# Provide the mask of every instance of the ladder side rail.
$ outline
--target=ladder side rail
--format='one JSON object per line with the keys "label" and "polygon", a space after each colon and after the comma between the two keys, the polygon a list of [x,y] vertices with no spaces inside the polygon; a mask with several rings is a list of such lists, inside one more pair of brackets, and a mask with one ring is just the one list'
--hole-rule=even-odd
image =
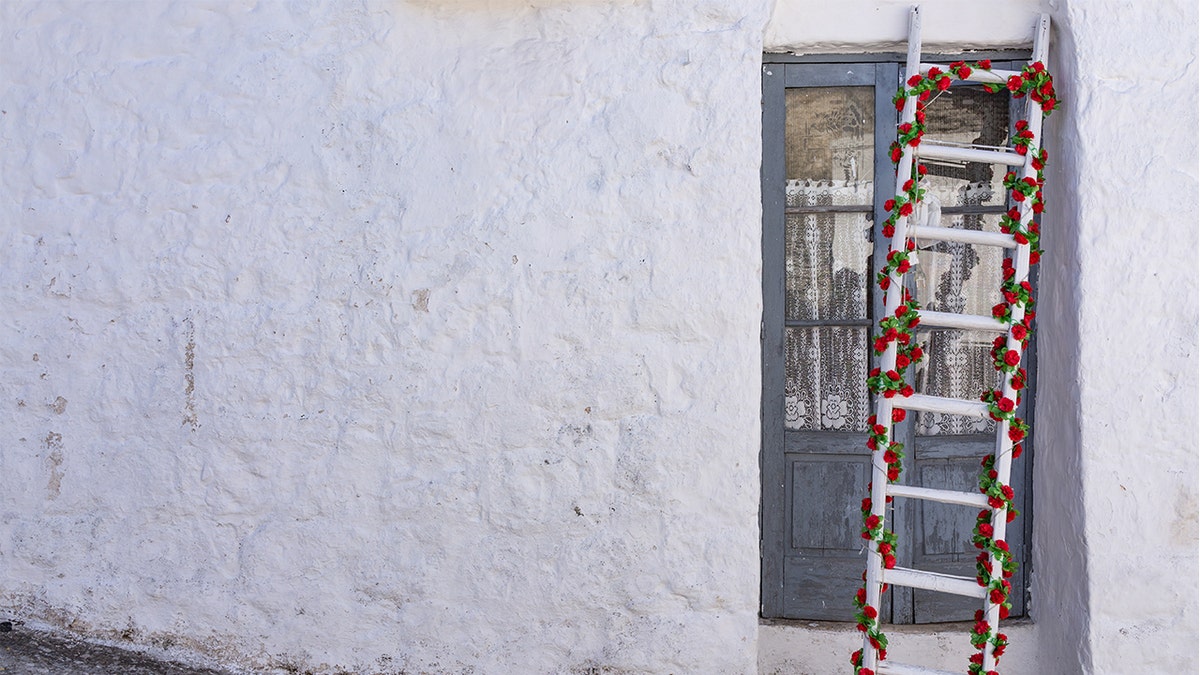
{"label": "ladder side rail", "polygon": [[[878,549],[878,543],[873,541],[867,545],[866,594],[866,606],[874,608],[878,615],[881,604],[884,560]],[[876,449],[872,454],[871,514],[878,517],[881,523],[885,523],[887,491],[887,466],[883,459],[883,449]],[[913,6],[910,11],[907,58],[903,82],[919,69],[921,44],[921,11],[919,6]],[[876,398],[876,419],[887,428],[884,449],[892,441],[893,433],[891,400],[879,394]],[[906,146],[902,151],[897,169],[896,194],[903,194],[903,184],[912,171],[914,156],[911,146]],[[890,314],[901,304],[903,293],[903,277],[893,278],[885,297],[885,312]],[[871,643],[869,634],[863,634],[862,667],[873,670],[877,667],[878,655]],[[907,234],[907,217],[899,217],[895,225],[895,230],[888,252],[897,250],[897,241],[902,251]],[[893,340],[886,348],[881,361],[881,369],[887,371],[896,368],[897,344]],[[915,123],[917,100],[906,95],[900,123]]]}
{"label": "ladder side rail", "polygon": [[[1026,119],[1033,136],[1022,172],[1022,178],[1037,178],[1037,171],[1033,166],[1033,161],[1040,153],[1042,139],[1043,111],[1030,95],[1026,98]],[[997,424],[997,436],[995,452],[995,468],[998,480],[1004,485],[1010,485],[1013,441],[1009,436],[1010,424],[1006,419]],[[1050,17],[1042,13],[1035,30],[1034,48],[1030,59],[1030,64],[1047,59]],[[1028,280],[1030,269],[1030,244],[1019,244],[1014,253],[1015,281],[1019,283]],[[996,541],[1005,539],[1009,512],[1006,507],[993,509],[991,523]],[[987,597],[985,601],[985,617],[989,624],[992,634],[998,632],[1000,617],[1000,606]],[[983,672],[994,670],[996,666],[995,647],[989,639],[983,646]],[[1034,217],[1031,202],[1025,201],[1019,210],[1021,215],[1020,221],[1022,228],[1027,227]],[[1003,380],[1002,395],[1015,401],[1016,390],[1012,384],[1012,378],[1005,376]],[[1024,358],[1022,342],[1014,338],[1010,330],[1006,343],[1006,349],[1015,350]],[[1025,309],[1021,303],[1014,303],[1012,310],[1012,320],[1015,325],[1024,319]],[[1001,574],[999,562],[994,555],[989,555],[995,574]]]}

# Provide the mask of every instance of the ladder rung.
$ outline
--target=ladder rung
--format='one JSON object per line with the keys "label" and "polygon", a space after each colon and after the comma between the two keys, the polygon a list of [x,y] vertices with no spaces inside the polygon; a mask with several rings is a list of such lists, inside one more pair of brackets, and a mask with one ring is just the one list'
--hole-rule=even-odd
{"label": "ladder rung", "polygon": [[917,588],[969,597],[984,598],[987,594],[987,588],[979,585],[978,581],[974,578],[957,576],[905,568],[894,568],[883,570],[883,582],[893,585]]}
{"label": "ladder rung", "polygon": [[[995,69],[989,71],[973,68],[971,75],[964,81],[986,83],[998,83],[1003,84],[1007,82],[1008,78],[1014,75],[1021,75],[1022,73],[1018,71],[1014,71]],[[920,63],[921,74],[928,73],[929,69],[936,66],[940,70],[949,74],[956,79],[958,79],[954,73],[950,72],[948,66],[944,64]]]}
{"label": "ladder rung", "polygon": [[1018,245],[1012,235],[974,230],[934,226],[923,226],[911,225],[909,229],[909,236],[915,239],[929,239],[979,245],[997,246],[1003,248],[1014,248]]}
{"label": "ladder rung", "polygon": [[1024,156],[1012,151],[996,150],[987,150],[976,148],[961,147],[939,144],[935,141],[925,140],[917,148],[917,155],[923,159],[999,164],[1014,166],[1023,166],[1027,160]]}
{"label": "ladder rung", "polygon": [[953,671],[948,671],[920,666],[897,663],[885,660],[878,663],[874,671],[880,675],[961,675]]}
{"label": "ladder rung", "polygon": [[989,407],[983,402],[918,394],[914,394],[908,397],[896,397],[892,399],[893,406],[909,410],[944,413],[981,418],[989,417]]}
{"label": "ladder rung", "polygon": [[973,506],[985,508],[989,507],[988,499],[984,494],[975,492],[965,492],[952,490],[925,488],[905,485],[889,484],[886,489],[889,495],[967,506]]}
{"label": "ladder rung", "polygon": [[987,316],[920,310],[919,315],[922,327],[948,328],[997,332],[1007,332],[1008,325],[991,316]]}

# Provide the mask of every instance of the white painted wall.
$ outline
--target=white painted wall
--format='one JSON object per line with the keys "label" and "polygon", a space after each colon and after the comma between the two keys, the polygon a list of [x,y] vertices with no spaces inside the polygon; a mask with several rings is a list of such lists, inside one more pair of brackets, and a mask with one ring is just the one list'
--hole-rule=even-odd
{"label": "white painted wall", "polygon": [[[758,626],[759,58],[765,47],[836,51],[896,48],[906,4],[881,0],[851,4],[753,1],[425,0],[383,3],[0,3],[0,252],[0,403],[8,412],[0,452],[0,612],[101,637],[193,649],[221,662],[269,672],[292,666],[323,672],[741,672],[846,668],[836,632]],[[1014,637],[1013,668],[1033,658],[1043,673],[1194,671],[1196,664],[1196,166],[1196,9],[1182,0],[1145,4],[1053,0],[1055,70],[1066,106],[1051,119],[1053,161],[1042,296],[1034,624]],[[1009,45],[1038,7],[1024,0],[993,6],[986,19],[928,23],[931,42],[979,44],[985,27]],[[1123,359],[1147,333],[1165,338],[1134,364]],[[934,632],[917,644],[948,643]]]}
{"label": "white painted wall", "polygon": [[0,161],[4,184],[0,242],[0,404],[6,412],[0,458],[0,612],[97,636],[188,647],[246,668],[368,672],[754,672],[757,657],[759,346],[759,63],[767,8],[759,1],[219,2],[0,3]]}

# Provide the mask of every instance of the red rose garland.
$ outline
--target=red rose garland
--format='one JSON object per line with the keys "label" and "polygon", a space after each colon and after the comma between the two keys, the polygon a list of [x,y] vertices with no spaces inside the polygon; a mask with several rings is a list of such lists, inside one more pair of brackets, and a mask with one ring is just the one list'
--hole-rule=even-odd
{"label": "red rose garland", "polygon": [[[1002,390],[987,391],[981,396],[994,420],[1008,423],[1013,456],[1019,457],[1030,426],[1015,414],[1028,379],[1026,371],[1020,367],[1021,355],[1032,333],[1033,301],[1029,281],[1016,282],[1012,259],[1004,259],[1003,302],[993,308],[993,317],[1010,325],[1009,336],[1021,344],[1021,351],[1007,349],[1008,336],[997,337],[992,353],[994,364],[1017,393],[1015,400],[1004,397]],[[893,315],[882,319],[872,347],[878,356],[896,342],[896,368],[885,372],[873,368],[866,381],[874,394],[887,398],[912,396],[913,388],[905,382],[906,370],[925,356],[914,338],[913,330],[919,323],[919,304],[904,289],[901,304]],[[991,71],[989,59],[972,64],[951,62],[948,73],[932,66],[926,74],[913,74],[893,99],[898,111],[903,109],[907,97],[918,97],[914,123],[900,123],[897,138],[889,150],[892,163],[899,164],[904,147],[918,147],[925,132],[926,104],[934,93],[948,90],[954,78],[966,80],[975,69]],[[989,510],[983,510],[978,516],[972,543],[982,551],[977,559],[977,582],[988,590],[989,600],[1000,607],[1000,618],[1006,618],[1011,610],[1011,578],[1018,566],[1005,541],[995,539]],[[1010,76],[1004,85],[984,84],[986,90],[993,93],[1007,89],[1015,99],[1028,95],[1048,116],[1058,105],[1051,78],[1040,61],[1024,67],[1021,74]],[[1030,160],[1037,177],[1019,177],[1009,171],[1003,182],[1013,201],[1027,204],[1035,215],[1044,212],[1044,168],[1048,155],[1043,148]],[[884,237],[894,237],[897,218],[910,216],[926,192],[917,183],[928,171],[925,166],[915,162],[912,175],[902,186],[902,192],[884,203],[889,215],[881,227]],[[983,672],[984,648],[990,642],[997,664],[1008,643],[1006,635],[994,631],[979,610],[970,642],[981,651],[970,657],[970,675],[999,675],[995,670]],[[863,539],[874,542],[887,570],[895,567],[897,538],[894,532],[883,527],[882,518],[871,513],[871,498],[864,499],[861,508],[864,520]],[[1010,522],[1018,515],[1011,486],[1000,483],[992,455],[985,457],[979,484],[992,509],[1005,508]],[[866,445],[874,452],[883,452],[889,483],[899,479],[904,444],[889,440],[890,428],[869,417],[872,432]],[[1011,209],[1001,217],[1000,228],[1019,244],[1030,246],[1030,265],[1040,262],[1039,224],[1033,220],[1023,227],[1019,208]],[[866,634],[879,659],[886,659],[887,638],[879,628],[878,611],[866,604],[866,588],[860,588],[855,597],[857,629]],[[910,268],[909,252],[915,249],[913,240],[906,240],[902,246],[891,250],[875,281],[885,291]],[[1027,120],[1017,120],[1010,147],[1019,155],[1028,155],[1035,138]],[[876,675],[864,666],[861,648],[850,657],[856,675]],[[904,420],[904,409],[894,409],[892,423]],[[1013,308],[1020,305],[1024,317],[1016,323]]]}

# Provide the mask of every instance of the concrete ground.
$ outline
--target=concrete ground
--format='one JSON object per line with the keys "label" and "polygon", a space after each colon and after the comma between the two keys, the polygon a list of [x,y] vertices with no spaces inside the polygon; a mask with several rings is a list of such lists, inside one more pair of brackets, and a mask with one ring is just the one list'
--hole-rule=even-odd
{"label": "concrete ground", "polygon": [[64,635],[30,629],[22,625],[10,625],[12,630],[4,631],[7,626],[0,625],[0,675],[227,675],[219,671],[196,668],[160,660],[141,652],[86,643]]}

